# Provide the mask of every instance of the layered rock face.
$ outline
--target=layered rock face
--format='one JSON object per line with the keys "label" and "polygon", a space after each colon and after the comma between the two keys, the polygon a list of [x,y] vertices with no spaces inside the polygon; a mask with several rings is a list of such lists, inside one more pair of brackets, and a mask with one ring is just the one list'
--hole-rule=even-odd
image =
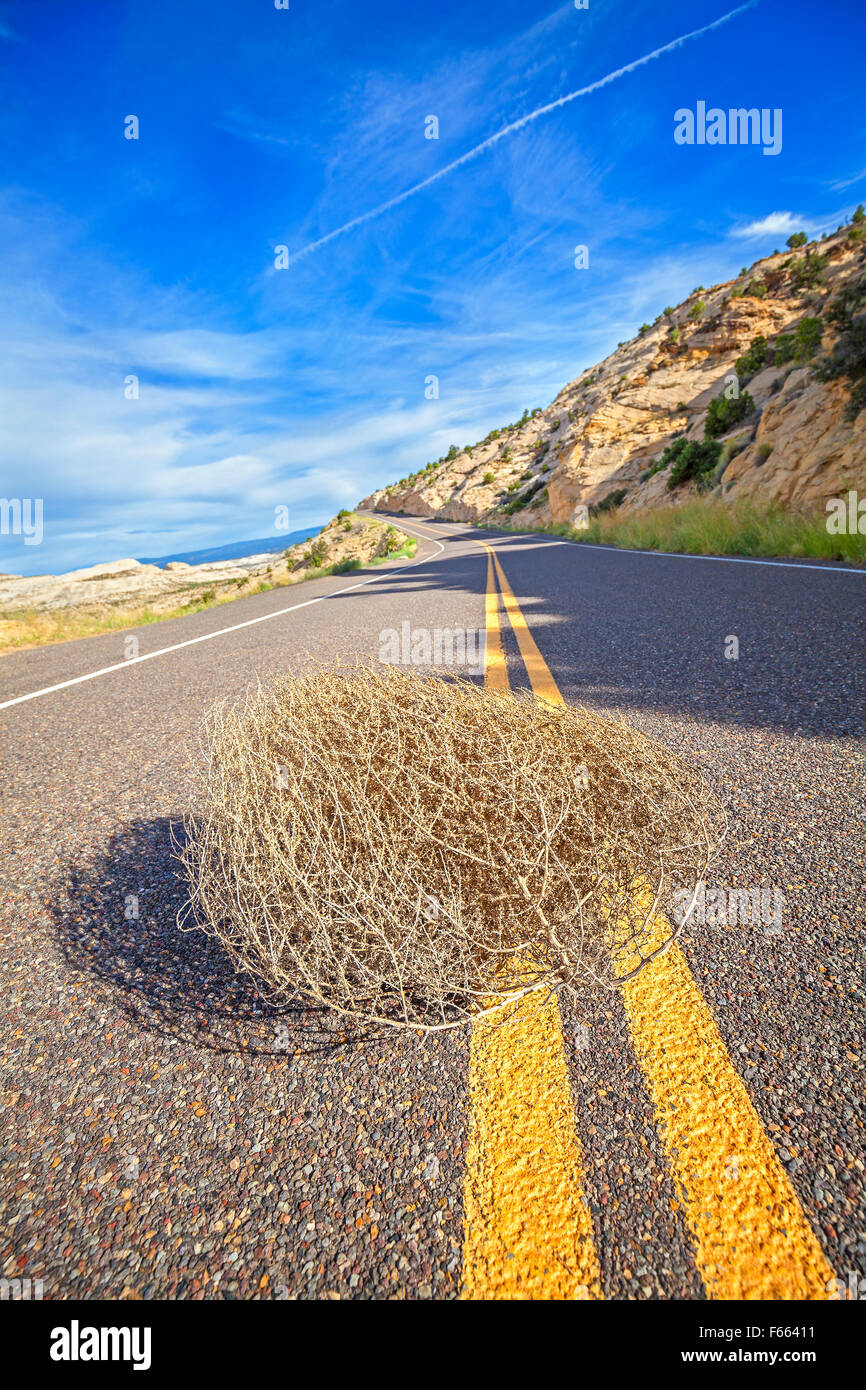
{"label": "layered rock face", "polygon": [[163,568],[153,564],[143,564],[132,558],[114,561],[61,574],[26,577],[0,576],[0,614],[12,611],[44,612],[59,609],[124,606],[135,603],[162,604],[182,603],[199,592],[233,583],[242,583],[254,575],[262,575],[280,558],[275,555],[262,555],[239,560],[196,565],[178,561],[170,562]]}
{"label": "layered rock face", "polygon": [[[860,314],[866,307],[866,242],[861,227],[847,227],[817,243],[763,259],[734,280],[697,291],[563,389],[549,407],[362,501],[362,507],[461,521],[510,521],[524,527],[573,522],[578,508],[614,504],[625,510],[676,504],[695,493],[695,481],[669,488],[670,466],[654,471],[666,447],[678,438],[703,441],[710,401],[747,392],[752,401],[744,418],[716,435],[722,444],[719,466],[699,485],[730,502],[749,496],[806,512],[822,511],[826,500],[854,487],[866,494],[866,409],[850,418],[851,379],[821,380],[816,369],[832,350],[840,332],[831,309],[844,290]],[[757,369],[736,368],[758,338],[765,340],[764,360]]]}

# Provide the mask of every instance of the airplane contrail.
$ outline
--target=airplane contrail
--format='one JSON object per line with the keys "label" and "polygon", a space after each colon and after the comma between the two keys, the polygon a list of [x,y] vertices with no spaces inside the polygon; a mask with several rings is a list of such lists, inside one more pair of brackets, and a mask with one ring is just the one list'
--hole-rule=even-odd
{"label": "airplane contrail", "polygon": [[628,74],[688,41],[701,36],[719,27],[757,4],[758,0],[748,1],[706,25],[679,37],[597,80],[538,108],[506,126],[439,170],[405,191],[360,215],[305,246],[290,258],[295,262],[314,252],[334,239],[399,205],[467,163],[509,135],[523,128],[550,112],[595,91]]}

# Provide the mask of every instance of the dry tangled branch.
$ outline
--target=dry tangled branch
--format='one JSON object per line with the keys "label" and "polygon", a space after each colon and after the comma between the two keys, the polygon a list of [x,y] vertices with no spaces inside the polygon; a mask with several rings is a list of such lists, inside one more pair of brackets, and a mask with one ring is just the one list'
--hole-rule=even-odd
{"label": "dry tangled branch", "polygon": [[181,855],[190,886],[192,919],[221,940],[236,964],[281,994],[301,994],[356,1018],[425,1030],[453,1027],[528,991],[615,984],[670,942],[675,929],[658,926],[658,911],[678,888],[695,888],[723,833],[723,817],[699,773],[674,753],[620,723],[580,709],[552,706],[525,694],[503,694],[465,683],[389,670],[320,670],[259,689],[240,709],[216,708],[205,727],[210,763]]}

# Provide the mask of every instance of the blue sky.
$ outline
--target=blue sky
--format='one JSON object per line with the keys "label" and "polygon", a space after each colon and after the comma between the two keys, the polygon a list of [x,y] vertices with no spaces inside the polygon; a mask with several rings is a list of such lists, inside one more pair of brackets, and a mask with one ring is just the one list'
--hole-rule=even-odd
{"label": "blue sky", "polygon": [[[530,0],[407,6],[404,0],[291,0],[288,12],[265,0],[0,0],[0,253],[5,272],[0,307],[0,495],[44,498],[44,542],[0,535],[0,572],[39,573],[130,555],[158,554],[273,533],[275,507],[288,506],[292,529],[323,521],[367,492],[551,399],[565,383],[699,283],[709,285],[781,245],[791,229],[829,230],[866,197],[866,113],[861,79],[866,13],[861,3],[766,0],[520,128],[405,200],[298,258],[301,250],[430,177],[510,123],[719,19],[734,7],[724,0],[650,4],[627,0],[590,0],[589,9]],[[676,146],[673,111],[697,104],[783,109],[783,147],[775,158],[752,146]],[[575,245],[589,246],[589,269],[574,269]],[[124,139],[124,118],[138,115],[140,139]],[[275,269],[275,246],[288,245],[292,264]],[[125,399],[124,380],[138,375],[139,399]],[[425,378],[439,377],[439,399],[425,399]],[[424,139],[427,116],[438,117],[439,140]]]}

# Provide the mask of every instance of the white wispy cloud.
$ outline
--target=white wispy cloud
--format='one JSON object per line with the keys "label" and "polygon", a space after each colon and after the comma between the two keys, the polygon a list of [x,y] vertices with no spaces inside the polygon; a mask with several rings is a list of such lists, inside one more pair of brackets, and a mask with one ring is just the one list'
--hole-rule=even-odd
{"label": "white wispy cloud", "polygon": [[295,148],[297,144],[296,140],[285,137],[253,125],[241,114],[230,113],[223,122],[215,123],[215,128],[234,137],[251,141],[272,144],[289,148]]}
{"label": "white wispy cloud", "polygon": [[849,220],[851,211],[851,207],[834,209],[822,215],[793,213],[789,211],[775,211],[761,218],[742,224],[737,224],[730,229],[728,237],[741,240],[776,239],[786,238],[795,232],[804,231],[811,239],[825,232],[829,232]]}
{"label": "white wispy cloud", "polygon": [[633,72],[688,42],[714,30],[755,6],[759,0],[750,0],[708,24],[681,36],[618,68],[599,79],[537,108],[507,125],[434,173],[394,197],[379,204],[305,246],[295,253],[293,259],[297,261],[311,254],[338,237],[404,203],[415,195],[456,171],[509,136],[523,129],[549,113],[596,91]]}
{"label": "white wispy cloud", "polygon": [[828,186],[835,191],[840,191],[866,180],[866,167],[849,177],[831,182]]}
{"label": "white wispy cloud", "polygon": [[801,215],[786,211],[774,211],[764,217],[731,229],[730,236],[741,239],[756,239],[775,236],[786,237],[799,230],[806,228],[806,221]]}
{"label": "white wispy cloud", "polygon": [[127,360],[165,372],[174,372],[187,375],[242,381],[268,376],[273,370],[275,351],[277,345],[274,333],[250,332],[241,336],[235,333],[201,329],[186,328],[165,332],[133,333],[121,336],[117,344],[118,354],[125,353]]}

